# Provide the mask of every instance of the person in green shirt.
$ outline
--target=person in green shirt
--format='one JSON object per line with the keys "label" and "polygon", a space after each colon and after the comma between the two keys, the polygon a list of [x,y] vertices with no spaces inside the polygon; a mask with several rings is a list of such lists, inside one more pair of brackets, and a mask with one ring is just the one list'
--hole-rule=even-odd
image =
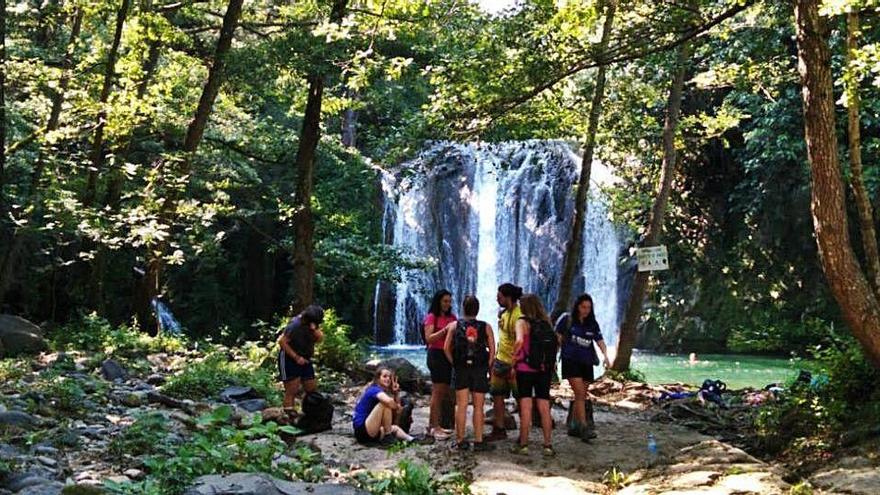
{"label": "person in green shirt", "polygon": [[491,371],[490,389],[493,400],[493,430],[486,438],[487,442],[505,439],[508,435],[505,426],[505,400],[512,395],[515,399],[517,394],[515,377],[512,365],[514,345],[516,338],[515,330],[516,322],[522,315],[518,302],[523,293],[523,289],[511,283],[505,283],[499,286],[497,296],[497,302],[503,309],[499,315],[499,336],[495,361]]}

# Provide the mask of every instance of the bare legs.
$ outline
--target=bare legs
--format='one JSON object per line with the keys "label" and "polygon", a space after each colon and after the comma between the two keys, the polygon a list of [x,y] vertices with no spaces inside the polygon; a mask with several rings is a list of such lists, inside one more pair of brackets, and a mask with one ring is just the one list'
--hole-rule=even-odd
{"label": "bare legs", "polygon": [[450,384],[434,383],[432,387],[430,406],[429,423],[429,433],[433,434],[434,430],[439,428],[441,410],[443,401],[449,392]]}
{"label": "bare legs", "polygon": [[400,440],[410,441],[414,438],[409,435],[396,425],[393,424],[393,412],[391,408],[380,402],[373,408],[373,409],[365,421],[365,428],[367,432],[371,437],[381,439],[387,435],[391,435]]}
{"label": "bare legs", "polygon": [[[466,432],[466,421],[468,402],[470,389],[463,389],[461,390],[456,390],[456,401],[455,424],[456,442],[461,443],[464,439]],[[485,403],[485,394],[475,392],[472,394],[473,400],[473,420],[474,438],[476,443],[481,443],[483,440],[483,432],[485,417],[484,409]]]}
{"label": "bare legs", "polygon": [[[524,446],[528,444],[529,435],[532,422],[532,398],[522,398],[519,400],[520,416],[520,426],[519,445]],[[541,426],[543,435],[544,445],[547,446],[551,445],[552,437],[552,421],[549,400],[543,399],[533,399],[537,401],[537,406],[541,420]]]}

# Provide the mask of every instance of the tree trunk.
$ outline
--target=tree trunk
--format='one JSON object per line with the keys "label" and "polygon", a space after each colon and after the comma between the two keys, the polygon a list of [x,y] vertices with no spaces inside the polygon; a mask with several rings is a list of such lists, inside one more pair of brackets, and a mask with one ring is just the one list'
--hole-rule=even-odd
{"label": "tree trunk", "polygon": [[[314,256],[314,222],[310,203],[314,179],[316,149],[320,139],[321,110],[324,85],[324,74],[314,74],[308,77],[309,86],[307,101],[297,152],[295,164],[297,171],[296,204],[294,217],[295,241],[293,252],[293,278],[292,285],[293,291],[292,312],[297,313],[313,302],[315,271]],[[347,0],[335,0],[330,20],[335,23],[341,22],[346,8]]]}
{"label": "tree trunk", "polygon": [[313,182],[316,149],[320,138],[320,131],[322,95],[324,83],[323,76],[311,76],[309,80],[309,89],[307,103],[296,158],[297,178],[296,199],[297,197],[296,212],[294,216],[295,240],[293,252],[293,287],[294,299],[292,305],[293,312],[297,313],[313,302],[315,272],[313,254],[314,221],[310,204]]}
{"label": "tree trunk", "polygon": [[[654,246],[658,244],[662,234],[664,218],[674,176],[677,157],[675,146],[675,135],[678,124],[687,62],[690,52],[690,42],[685,42],[677,51],[674,75],[670,91],[663,133],[663,143],[664,153],[659,184],[659,189],[652,208],[649,224],[642,245],[644,247]],[[648,272],[637,271],[634,280],[622,323],[620,328],[617,352],[612,367],[614,371],[625,371],[629,369],[632,351],[635,343],[644,300],[648,283]]]}
{"label": "tree trunk", "polygon": [[[5,66],[6,58],[5,54],[6,28],[6,0],[0,0],[0,219],[4,218],[3,212],[5,211],[5,193],[4,195],[6,172],[6,113],[5,90]],[[0,237],[4,233],[0,231]]]}
{"label": "tree trunk", "polygon": [[[184,144],[184,158],[181,172],[184,176],[190,173],[193,156],[197,150],[201,141],[225,72],[226,59],[242,10],[243,0],[230,0],[223,21],[214,57],[195,115],[188,128]],[[135,311],[142,325],[149,326],[150,305],[153,298],[159,294],[163,255],[167,246],[167,242],[163,241],[156,246],[151,246],[148,250],[148,263],[143,277],[135,292]],[[166,197],[159,215],[161,224],[168,223],[173,220],[176,210],[176,197]]]}
{"label": "tree trunk", "polygon": [[858,263],[850,242],[845,204],[844,187],[840,172],[837,140],[835,130],[835,112],[827,29],[818,12],[818,0],[795,0],[795,12],[799,63],[798,67],[803,87],[804,119],[807,153],[811,169],[811,207],[820,259],[831,290],[852,333],[861,344],[866,356],[875,366],[880,367],[880,305]]}
{"label": "tree trunk", "polygon": [[104,77],[99,100],[100,105],[90,157],[91,165],[88,175],[86,189],[83,199],[84,205],[89,206],[95,201],[98,176],[104,160],[104,134],[107,118],[107,105],[115,77],[115,71],[124,23],[131,5],[131,0],[123,0],[117,13],[114,36],[112,44],[105,63]]}
{"label": "tree trunk", "polygon": [[[876,296],[880,297],[880,257],[874,224],[874,217],[873,210],[864,181],[861,151],[859,78],[852,74],[846,89],[848,108],[848,137],[850,158],[851,184],[855,198],[859,217],[860,229],[866,264],[868,279],[871,284]],[[847,60],[850,67],[858,49],[859,23],[859,14],[855,10],[847,15]]]}
{"label": "tree trunk", "polygon": [[[583,239],[587,210],[588,195],[590,186],[591,169],[594,153],[596,137],[605,91],[607,66],[603,64],[598,67],[596,81],[589,116],[587,134],[585,138],[581,169],[577,185],[575,203],[575,210],[571,233],[565,248],[562,274],[560,279],[558,295],[552,311],[552,316],[554,320],[569,308],[572,296],[572,288],[583,248]],[[602,35],[597,51],[599,53],[605,53],[612,32],[616,6],[616,2],[612,0],[607,3]]]}

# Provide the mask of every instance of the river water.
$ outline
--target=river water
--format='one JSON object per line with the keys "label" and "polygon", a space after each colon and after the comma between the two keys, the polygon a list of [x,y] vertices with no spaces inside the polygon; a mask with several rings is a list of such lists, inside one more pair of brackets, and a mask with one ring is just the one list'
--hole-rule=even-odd
{"label": "river water", "polygon": [[[707,354],[697,356],[697,363],[690,364],[688,355],[655,353],[635,350],[632,360],[632,367],[644,374],[648,382],[653,384],[679,382],[698,386],[706,379],[719,379],[725,382],[729,388],[743,388],[747,387],[760,388],[770,383],[783,382],[795,377],[800,368],[797,361],[773,357],[732,354]],[[423,346],[388,346],[374,348],[373,352],[379,357],[404,357],[426,373],[425,350]],[[595,370],[598,377],[605,371],[600,365]]]}

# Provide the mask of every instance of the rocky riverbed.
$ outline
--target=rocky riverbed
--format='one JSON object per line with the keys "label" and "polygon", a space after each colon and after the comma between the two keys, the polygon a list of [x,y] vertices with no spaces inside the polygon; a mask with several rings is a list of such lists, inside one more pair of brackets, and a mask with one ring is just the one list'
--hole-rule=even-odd
{"label": "rocky riverbed", "polygon": [[[509,442],[496,443],[494,450],[478,454],[453,450],[450,442],[402,447],[379,448],[356,445],[350,429],[351,411],[364,384],[342,379],[330,387],[335,409],[332,430],[294,438],[286,434],[287,446],[273,453],[273,464],[302,454],[304,448],[320,468],[302,475],[314,484],[288,484],[265,475],[237,474],[231,477],[200,478],[191,482],[186,493],[359,493],[359,489],[381,491],[381,484],[365,485],[361,479],[364,472],[381,481],[382,473],[400,471],[402,461],[424,465],[432,479],[463,478],[473,493],[490,494],[647,493],[788,494],[792,475],[779,465],[767,464],[731,444],[670,419],[651,399],[660,390],[677,390],[673,387],[653,387],[602,380],[590,388],[598,403],[596,417],[599,437],[588,444],[566,435],[561,427],[554,432],[555,459],[540,456],[540,431],[532,430],[532,454],[523,456],[508,453]],[[174,353],[152,353],[128,364],[93,353],[43,353],[28,360],[6,361],[5,381],[0,386],[0,495],[27,494],[92,493],[86,487],[141,494],[152,473],[148,454],[126,451],[125,441],[139,417],[161,417],[164,445],[184,445],[207,428],[203,418],[225,406],[232,412],[219,420],[231,431],[280,417],[270,397],[259,397],[250,386],[226,388],[214,397],[185,399],[166,394],[165,383],[203,357],[193,350]],[[817,493],[875,493],[879,482],[876,456],[855,453],[844,459],[832,459],[810,479]],[[427,421],[427,395],[412,392],[414,433],[424,432]],[[554,418],[557,425],[564,425],[570,391],[564,386],[555,388]],[[649,453],[645,441],[652,432],[660,448],[656,456]],[[424,384],[417,377],[414,390],[424,391]],[[230,492],[230,486],[251,487]]]}

